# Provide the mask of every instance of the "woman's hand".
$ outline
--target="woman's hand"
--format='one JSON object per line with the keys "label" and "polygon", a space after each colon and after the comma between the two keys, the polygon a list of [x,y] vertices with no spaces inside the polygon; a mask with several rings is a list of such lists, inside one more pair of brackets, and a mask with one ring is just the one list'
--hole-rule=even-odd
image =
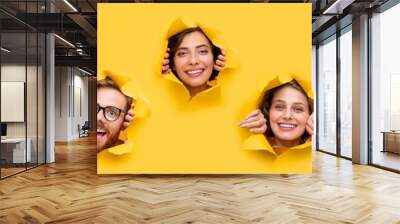
{"label": "woman's hand", "polygon": [[315,134],[314,133],[314,119],[313,112],[308,119],[306,125],[306,131],[311,135]]}
{"label": "woman's hand", "polygon": [[164,56],[162,63],[162,74],[168,74],[170,71],[171,70],[169,64],[170,60],[169,62],[169,53],[170,49],[168,47],[167,50]]}
{"label": "woman's hand", "polygon": [[248,114],[248,115],[245,119],[240,122],[240,126],[243,128],[245,128],[249,129],[249,131],[255,134],[259,134],[264,133],[267,129],[266,120],[264,116],[260,110],[258,109],[254,111]]}
{"label": "woman's hand", "polygon": [[218,56],[216,61],[214,65],[214,69],[217,71],[221,71],[224,67],[226,63],[226,51],[222,49],[221,50],[221,54],[219,55]]}

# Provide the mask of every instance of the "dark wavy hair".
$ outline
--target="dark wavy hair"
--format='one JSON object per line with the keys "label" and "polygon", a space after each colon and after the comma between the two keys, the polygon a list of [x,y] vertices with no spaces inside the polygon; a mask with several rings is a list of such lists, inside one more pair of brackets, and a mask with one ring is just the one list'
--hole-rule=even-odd
{"label": "dark wavy hair", "polygon": [[[169,66],[171,69],[174,75],[179,79],[178,75],[176,73],[172,68],[176,67],[174,65],[174,60],[176,52],[178,48],[181,44],[185,36],[191,33],[195,32],[199,32],[203,34],[206,38],[210,44],[212,52],[213,60],[215,63],[216,58],[220,53],[221,55],[221,49],[213,44],[212,42],[200,27],[193,27],[184,30],[172,36],[168,39],[168,47],[170,50],[169,62]],[[209,80],[213,80],[218,76],[219,72],[214,69],[213,70]]]}
{"label": "dark wavy hair", "polygon": [[[259,108],[263,114],[267,122],[267,130],[264,134],[265,136],[270,137],[274,137],[274,132],[273,134],[271,127],[270,129],[269,113],[272,103],[273,98],[278,91],[286,87],[290,87],[295,89],[301,92],[307,99],[309,113],[312,114],[313,112],[313,100],[309,97],[305,91],[295,79],[293,79],[293,80],[289,82],[268,90],[264,95],[259,106]],[[309,135],[306,130],[301,137],[303,143],[311,136]]]}

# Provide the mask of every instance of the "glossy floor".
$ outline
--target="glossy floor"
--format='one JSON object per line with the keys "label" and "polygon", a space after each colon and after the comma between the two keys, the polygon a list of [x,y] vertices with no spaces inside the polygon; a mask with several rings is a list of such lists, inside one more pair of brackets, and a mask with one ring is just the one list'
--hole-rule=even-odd
{"label": "glossy floor", "polygon": [[399,170],[400,172],[400,154],[398,154],[390,152],[383,152],[376,150],[373,155],[373,163],[381,166],[388,167],[392,169]]}
{"label": "glossy floor", "polygon": [[132,175],[100,176],[96,174],[95,138],[85,138],[80,141],[57,145],[56,163],[39,167],[0,181],[0,223],[175,223],[311,223],[400,223],[400,175],[369,166],[354,165],[349,161],[318,152],[314,156],[314,172],[310,175],[292,175],[288,177],[277,175]]}

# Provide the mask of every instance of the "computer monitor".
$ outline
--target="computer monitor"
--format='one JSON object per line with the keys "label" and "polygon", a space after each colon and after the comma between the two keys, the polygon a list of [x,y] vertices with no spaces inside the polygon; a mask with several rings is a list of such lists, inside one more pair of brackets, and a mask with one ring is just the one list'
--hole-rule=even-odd
{"label": "computer monitor", "polygon": [[3,137],[7,136],[7,124],[5,123],[1,123],[1,136]]}

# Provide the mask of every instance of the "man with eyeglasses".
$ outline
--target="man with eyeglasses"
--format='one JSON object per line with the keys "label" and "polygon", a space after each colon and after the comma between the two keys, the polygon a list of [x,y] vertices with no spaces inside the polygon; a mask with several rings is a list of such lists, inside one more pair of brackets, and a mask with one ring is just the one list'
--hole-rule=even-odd
{"label": "man with eyeglasses", "polygon": [[132,98],[123,94],[115,82],[109,78],[97,81],[97,151],[99,152],[105,149],[122,143],[122,141],[118,139],[120,132],[128,126],[130,122],[133,118],[133,111],[131,110],[132,102]]}

